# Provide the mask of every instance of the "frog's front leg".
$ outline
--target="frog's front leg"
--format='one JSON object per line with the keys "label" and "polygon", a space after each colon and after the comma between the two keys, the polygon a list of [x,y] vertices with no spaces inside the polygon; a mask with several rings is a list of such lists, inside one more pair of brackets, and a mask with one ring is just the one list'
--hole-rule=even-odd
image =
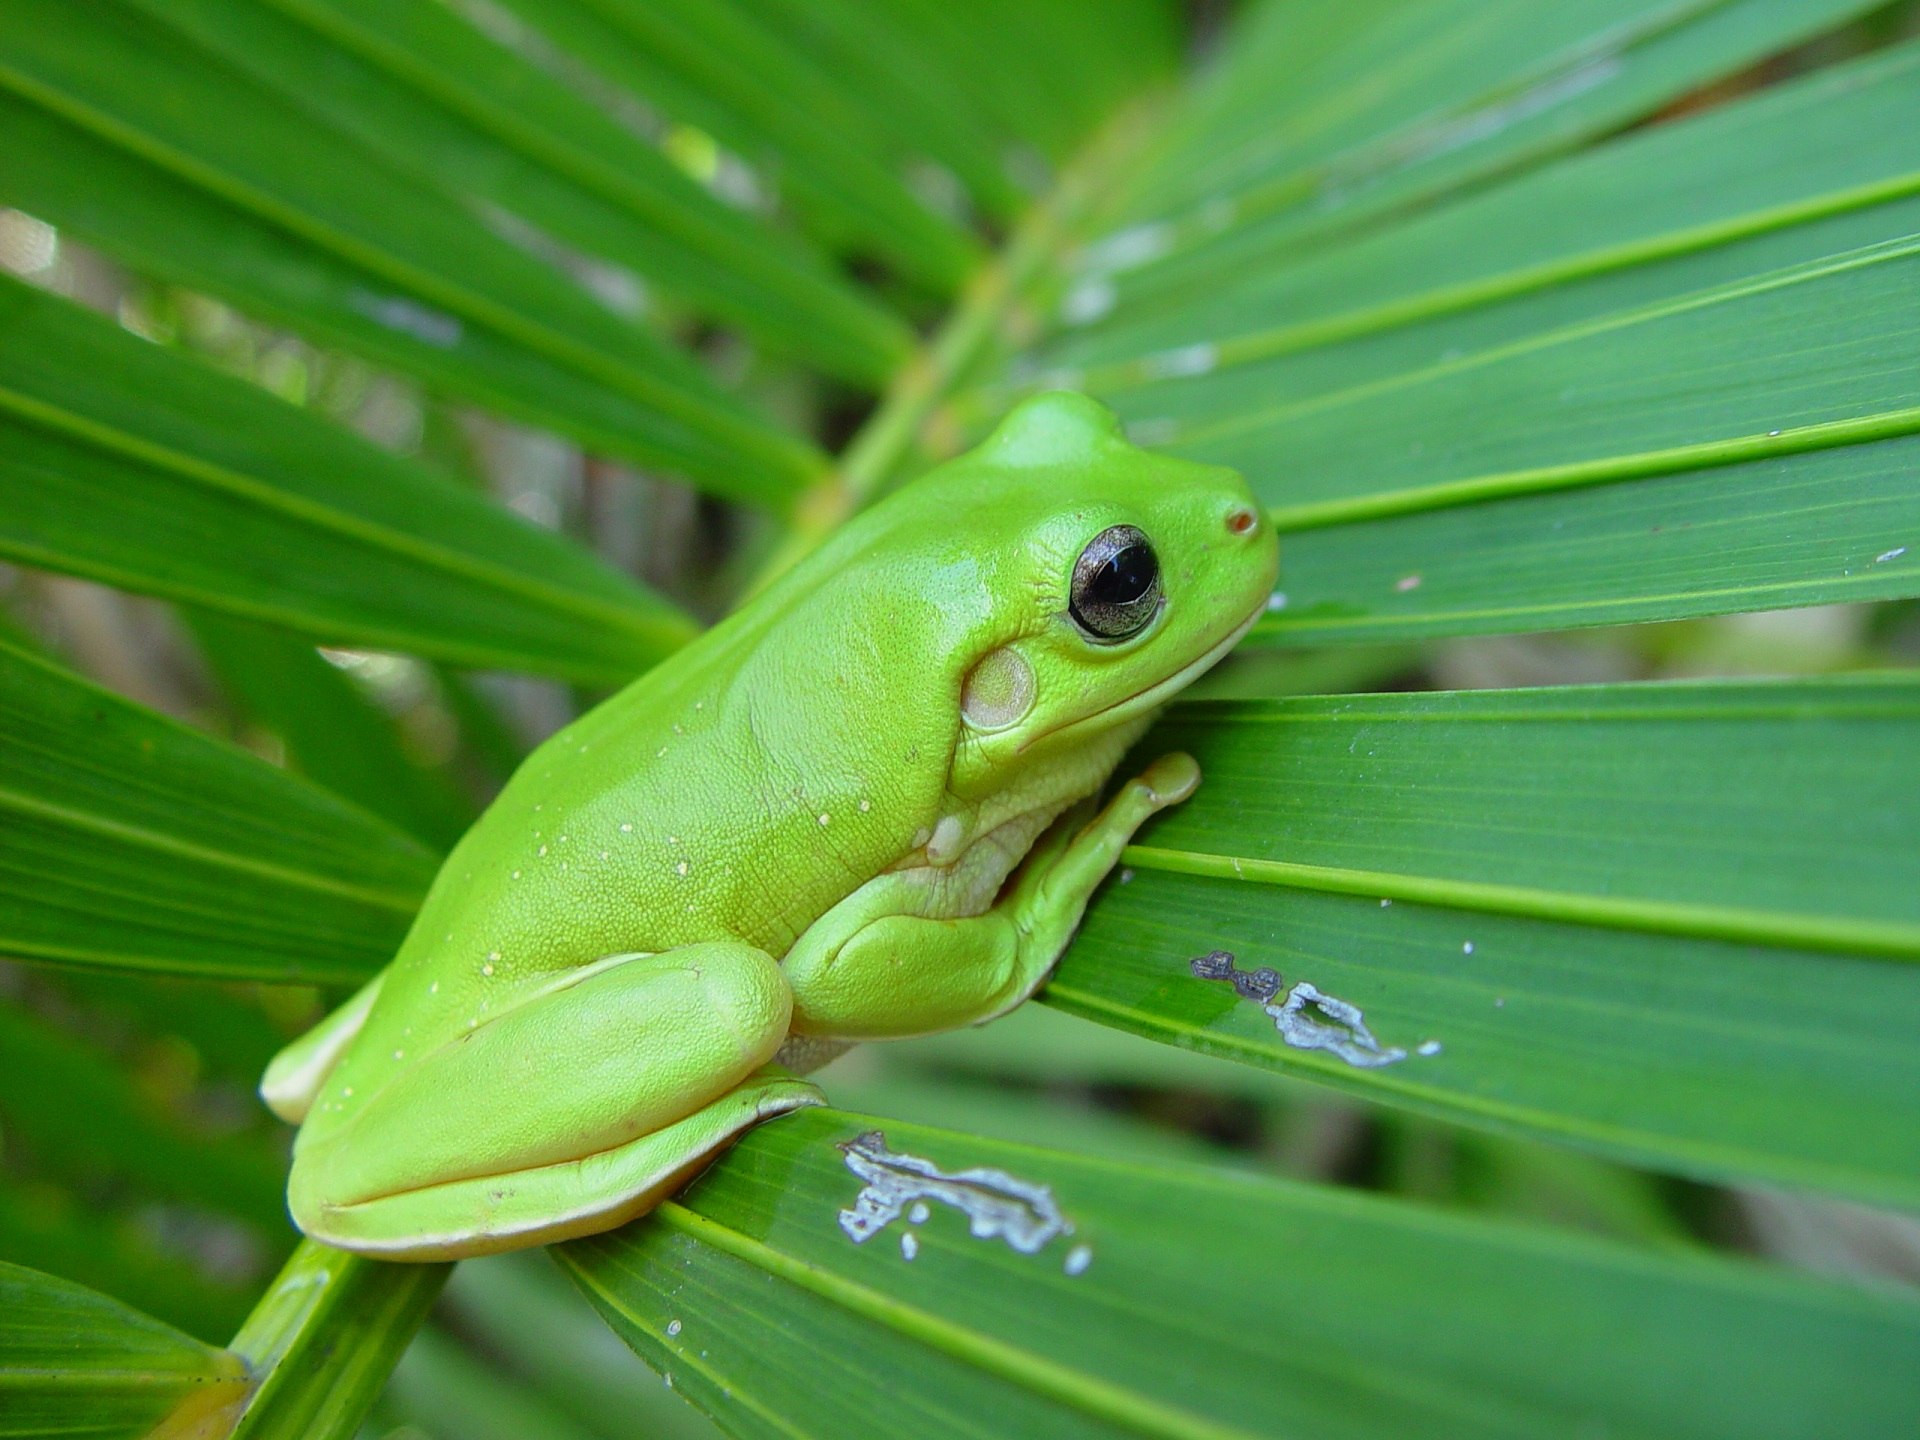
{"label": "frog's front leg", "polygon": [[1088,823],[1077,810],[1062,816],[1035,844],[996,903],[982,915],[944,919],[913,913],[924,887],[911,872],[882,875],[847,898],[800,937],[783,964],[795,998],[791,1025],[797,1034],[853,1039],[901,1038],[989,1020],[1019,1004],[1042,983],[1075,931],[1092,893],[1111,869],[1136,830],[1153,814],[1190,796],[1200,780],[1193,758],[1179,752],[1162,757],[1133,779]]}
{"label": "frog's front leg", "polygon": [[479,1017],[381,1084],[356,1063],[326,1087],[296,1146],[288,1199],[302,1231],[329,1244],[395,1259],[455,1258],[563,1239],[612,1227],[651,1208],[740,1130],[767,1116],[821,1101],[818,1090],[768,1065],[787,1032],[792,997],[776,963],[762,951],[740,942],[713,942],[650,955],[615,956],[555,977],[482,1022]]}

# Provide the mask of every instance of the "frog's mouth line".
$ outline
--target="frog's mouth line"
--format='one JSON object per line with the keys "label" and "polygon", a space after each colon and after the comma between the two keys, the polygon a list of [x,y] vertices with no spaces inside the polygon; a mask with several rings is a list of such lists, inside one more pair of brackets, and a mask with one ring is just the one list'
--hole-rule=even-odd
{"label": "frog's mouth line", "polygon": [[1152,708],[1170,697],[1223,659],[1251,629],[1265,611],[1264,600],[1248,617],[1212,647],[1187,665],[1156,683],[1103,709],[1029,736],[1017,748],[1015,753],[1021,753],[1040,741],[1097,721],[1108,722],[1119,721]]}

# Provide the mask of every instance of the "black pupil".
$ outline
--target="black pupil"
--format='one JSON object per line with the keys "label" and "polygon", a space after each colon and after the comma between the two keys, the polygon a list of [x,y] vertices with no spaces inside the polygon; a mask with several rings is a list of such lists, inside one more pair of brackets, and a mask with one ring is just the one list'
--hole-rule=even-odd
{"label": "black pupil", "polygon": [[1157,562],[1151,548],[1142,544],[1133,544],[1122,549],[1109,558],[1091,578],[1088,587],[1090,600],[1104,605],[1125,605],[1137,601],[1151,589],[1157,576]]}

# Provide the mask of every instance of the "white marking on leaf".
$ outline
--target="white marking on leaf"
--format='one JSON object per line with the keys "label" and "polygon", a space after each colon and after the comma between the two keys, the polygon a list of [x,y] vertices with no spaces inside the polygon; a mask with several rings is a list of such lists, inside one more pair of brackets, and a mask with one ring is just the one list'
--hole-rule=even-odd
{"label": "white marking on leaf", "polygon": [[1402,1047],[1382,1047],[1365,1023],[1363,1013],[1357,1005],[1323,993],[1305,981],[1295,985],[1283,1005],[1268,1005],[1262,1008],[1273,1020],[1284,1042],[1295,1048],[1326,1050],[1356,1068],[1373,1068],[1399,1062],[1408,1056]]}
{"label": "white marking on leaf", "polygon": [[967,1216],[970,1234],[977,1239],[1002,1239],[1019,1253],[1034,1254],[1056,1237],[1072,1231],[1049,1188],[988,1167],[973,1167],[947,1174],[927,1159],[890,1151],[884,1133],[875,1129],[838,1145],[848,1169],[865,1182],[852,1207],[839,1211],[839,1225],[854,1243],[863,1243],[913,1208],[922,1208],[929,1201],[949,1206]]}

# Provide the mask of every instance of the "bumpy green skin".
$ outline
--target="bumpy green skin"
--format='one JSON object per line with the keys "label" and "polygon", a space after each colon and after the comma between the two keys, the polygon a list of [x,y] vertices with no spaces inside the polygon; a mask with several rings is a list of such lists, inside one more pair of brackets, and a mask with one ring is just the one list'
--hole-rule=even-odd
{"label": "bumpy green skin", "polygon": [[[1236,473],[1150,455],[1126,443],[1109,411],[1077,395],[1028,400],[982,445],[872,509],[736,615],[541,746],[448,859],[398,957],[368,990],[275,1062],[262,1088],[278,1112],[302,1123],[289,1190],[294,1219],[320,1241],[395,1258],[454,1258],[591,1233],[645,1212],[747,1124],[821,1098],[774,1058],[801,1063],[824,1042],[901,1037],[982,1021],[1017,1005],[1043,980],[1134,828],[1199,782],[1190,757],[1166,756],[1090,818],[1090,800],[1163,702],[1220,657],[1261,610],[1276,574],[1276,542]],[[1093,643],[1067,613],[1074,562],[1092,538],[1116,523],[1138,526],[1159,554],[1165,603],[1145,631],[1118,643]]]}

